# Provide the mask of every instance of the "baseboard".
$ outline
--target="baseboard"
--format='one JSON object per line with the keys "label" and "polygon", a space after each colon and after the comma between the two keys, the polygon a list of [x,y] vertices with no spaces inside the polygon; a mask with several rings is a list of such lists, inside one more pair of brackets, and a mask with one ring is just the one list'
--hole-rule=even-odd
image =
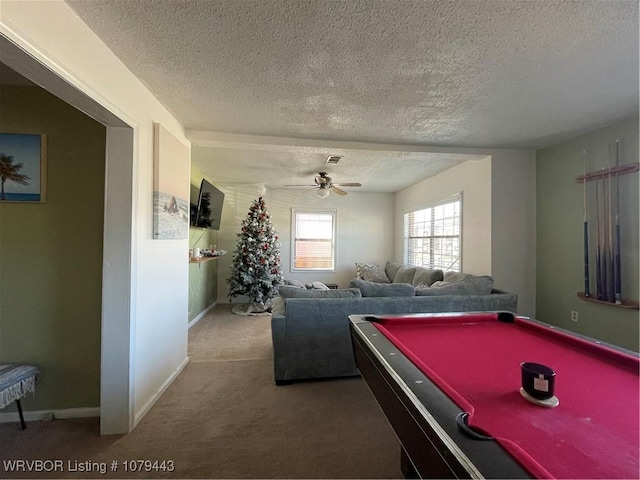
{"label": "baseboard", "polygon": [[[100,407],[80,407],[82,408],[60,409],[38,410],[28,411],[23,409],[23,413],[25,421],[37,421],[59,419],[77,418],[100,417]],[[166,390],[173,382],[186,366],[189,362],[189,357],[185,359],[144,406],[134,417],[134,427],[144,417]],[[0,423],[15,423],[19,422],[19,415],[16,410],[15,412],[6,412],[0,413]]]}
{"label": "baseboard", "polygon": [[139,422],[149,411],[162,395],[178,376],[186,366],[189,362],[189,358],[187,356],[183,361],[178,367],[167,379],[156,392],[142,408],[135,414],[134,418],[133,429]]}
{"label": "baseboard", "polygon": [[188,324],[188,329],[189,329],[193,326],[200,320],[210,311],[217,305],[217,301],[215,301],[203,311],[196,317],[191,321]]}
{"label": "baseboard", "polygon": [[[25,421],[37,421],[58,419],[81,418],[100,417],[100,407],[79,407],[81,408],[59,409],[43,410],[23,411]],[[13,412],[0,413],[0,423],[15,423],[19,422],[19,415],[17,411]]]}

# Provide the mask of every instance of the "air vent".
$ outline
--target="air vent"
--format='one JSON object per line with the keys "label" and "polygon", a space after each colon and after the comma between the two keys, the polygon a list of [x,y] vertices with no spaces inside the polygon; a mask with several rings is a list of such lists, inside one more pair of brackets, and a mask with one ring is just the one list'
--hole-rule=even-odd
{"label": "air vent", "polygon": [[343,157],[339,156],[329,155],[331,156],[328,156],[325,163],[328,164],[337,164],[340,160]]}

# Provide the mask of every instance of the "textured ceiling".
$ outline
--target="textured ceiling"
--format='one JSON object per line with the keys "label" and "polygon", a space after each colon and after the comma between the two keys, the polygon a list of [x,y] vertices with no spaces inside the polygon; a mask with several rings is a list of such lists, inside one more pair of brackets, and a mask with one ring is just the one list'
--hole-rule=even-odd
{"label": "textured ceiling", "polygon": [[[425,178],[434,175],[465,161],[483,159],[485,155],[467,155],[417,152],[382,151],[371,150],[313,147],[258,145],[249,145],[238,143],[228,145],[218,144],[213,148],[198,146],[192,146],[192,159],[195,165],[209,165],[210,176],[220,183],[236,183],[263,184],[268,187],[281,187],[285,185],[302,185],[301,190],[309,190],[314,184],[314,178],[320,171],[327,172],[335,183],[357,182],[363,184],[363,188],[345,187],[344,191],[396,192]],[[327,152],[343,157],[336,166],[326,164]],[[243,172],[244,178],[238,172]]]}
{"label": "textured ceiling", "polygon": [[[326,142],[350,141],[416,146],[540,148],[638,113],[638,2],[621,0],[578,1],[540,0],[531,1],[287,0],[251,1],[227,0],[66,0],[69,5],[142,82],[167,106],[188,130],[318,140]],[[298,161],[300,171],[317,171],[323,164],[305,149],[260,157],[261,146],[231,149],[210,143],[195,150],[194,162],[210,175],[208,163],[218,155],[230,166],[261,158],[282,172],[282,167]],[[402,170],[402,159],[389,153],[384,158],[378,155],[373,163],[395,163],[397,175],[412,175],[413,181],[434,171],[420,169],[437,158],[433,154]],[[354,163],[364,162],[366,155],[359,151]],[[256,175],[236,169],[245,179]],[[300,142],[290,141],[292,149]]]}

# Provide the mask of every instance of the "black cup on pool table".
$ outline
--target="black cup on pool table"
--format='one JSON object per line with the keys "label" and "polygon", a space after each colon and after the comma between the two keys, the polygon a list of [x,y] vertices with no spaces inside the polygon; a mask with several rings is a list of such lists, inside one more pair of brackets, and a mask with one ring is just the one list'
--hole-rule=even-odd
{"label": "black cup on pool table", "polygon": [[531,362],[522,362],[521,366],[522,388],[531,396],[537,399],[542,400],[548,399],[554,396],[554,392],[556,372],[551,368],[542,364]]}

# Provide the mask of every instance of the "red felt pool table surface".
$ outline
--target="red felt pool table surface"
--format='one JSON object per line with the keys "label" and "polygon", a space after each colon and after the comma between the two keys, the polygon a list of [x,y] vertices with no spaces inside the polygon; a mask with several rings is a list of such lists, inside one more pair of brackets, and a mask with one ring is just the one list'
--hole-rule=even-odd
{"label": "red felt pool table surface", "polygon": [[[518,316],[513,323],[501,322],[495,313],[439,315],[383,318],[377,328],[461,408],[470,413],[468,424],[473,428],[491,435],[527,469],[537,478],[639,478],[639,442],[639,358],[540,325]],[[557,372],[555,394],[561,403],[555,408],[540,407],[525,400],[520,394],[520,363],[526,361],[549,365]]]}

